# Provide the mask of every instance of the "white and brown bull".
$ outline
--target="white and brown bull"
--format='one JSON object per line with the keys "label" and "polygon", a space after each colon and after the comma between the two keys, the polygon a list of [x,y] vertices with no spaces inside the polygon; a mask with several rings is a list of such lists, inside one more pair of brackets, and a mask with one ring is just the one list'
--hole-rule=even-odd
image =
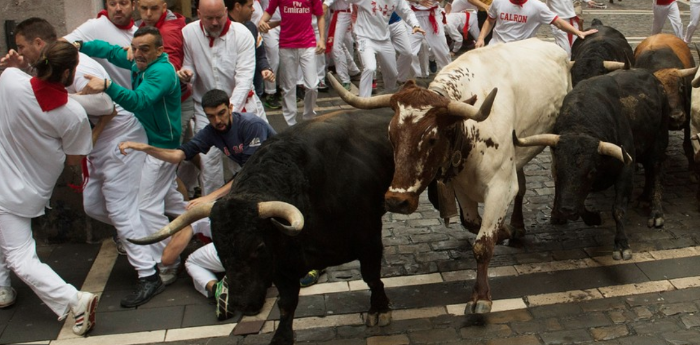
{"label": "white and brown bull", "polygon": [[[408,83],[396,94],[361,99],[343,90],[334,78],[328,78],[344,100],[354,106],[361,108],[392,107],[396,113],[389,126],[389,138],[394,148],[395,173],[391,186],[385,196],[386,207],[391,212],[410,213],[416,211],[419,196],[435,178],[452,184],[462,212],[462,224],[477,235],[473,248],[477,264],[477,278],[470,301],[466,309],[466,313],[489,313],[492,305],[487,270],[496,244],[524,232],[522,202],[525,189],[523,166],[541,151],[542,147],[515,147],[511,138],[513,130],[519,137],[551,132],[565,95],[571,88],[567,54],[558,46],[535,39],[528,40],[491,46],[467,52],[441,70],[427,89]],[[515,204],[510,226],[505,224],[507,208],[515,197]],[[484,203],[483,215],[479,215],[477,203]]]}

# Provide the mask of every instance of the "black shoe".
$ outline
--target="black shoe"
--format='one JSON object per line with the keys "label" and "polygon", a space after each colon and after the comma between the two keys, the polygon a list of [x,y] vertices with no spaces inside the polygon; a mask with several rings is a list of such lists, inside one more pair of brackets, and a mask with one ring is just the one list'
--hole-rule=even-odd
{"label": "black shoe", "polygon": [[321,92],[327,92],[329,89],[330,88],[326,85],[324,80],[320,80],[317,87],[317,90]]}
{"label": "black shoe", "polygon": [[125,308],[133,308],[147,303],[151,298],[160,293],[165,289],[165,285],[162,282],[158,273],[148,277],[139,278],[139,284],[137,290],[127,296],[121,300],[121,306]]}
{"label": "black shoe", "polygon": [[433,74],[437,72],[437,65],[435,61],[431,60],[429,62],[429,69],[431,74]]}
{"label": "black shoe", "polygon": [[265,94],[263,97],[262,102],[264,106],[268,108],[273,110],[280,109],[281,107],[277,94]]}

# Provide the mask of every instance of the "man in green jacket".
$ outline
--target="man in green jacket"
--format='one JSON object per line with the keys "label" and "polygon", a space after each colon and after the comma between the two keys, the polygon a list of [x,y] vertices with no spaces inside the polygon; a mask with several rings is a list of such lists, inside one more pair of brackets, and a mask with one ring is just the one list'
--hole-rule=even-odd
{"label": "man in green jacket", "polygon": [[[181,118],[180,98],[181,94],[179,82],[175,69],[169,62],[167,54],[163,52],[163,41],[158,29],[151,27],[141,27],[134,35],[131,45],[133,61],[129,60],[126,52],[122,47],[101,41],[82,42],[78,41],[74,43],[82,52],[92,57],[103,58],[115,65],[132,71],[132,91],[106,79],[86,75],[90,80],[87,86],[83,89],[83,93],[95,93],[103,91],[126,110],[133,112],[144,128],[150,145],[166,149],[174,149],[180,146]],[[178,215],[184,213],[185,203],[181,194],[177,192],[175,179],[176,165],[148,156],[144,164],[139,189],[139,203],[140,219],[134,219],[133,222],[142,222],[147,235],[157,231],[168,224],[168,219],[165,214]],[[139,286],[136,291],[122,299],[121,306],[127,308],[139,306],[147,302],[155,295],[163,291],[165,286],[161,276],[174,276],[179,262],[169,268],[158,264],[159,273],[139,278]],[[154,263],[159,262],[167,240],[151,245],[150,257],[135,259],[149,261]]]}

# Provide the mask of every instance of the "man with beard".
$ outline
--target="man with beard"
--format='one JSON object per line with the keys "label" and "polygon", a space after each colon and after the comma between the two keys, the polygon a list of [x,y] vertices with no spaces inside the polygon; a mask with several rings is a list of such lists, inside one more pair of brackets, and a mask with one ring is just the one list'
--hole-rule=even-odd
{"label": "man with beard", "polygon": [[[209,123],[190,140],[176,149],[169,149],[136,142],[123,142],[118,146],[123,154],[127,155],[126,148],[144,152],[151,156],[174,165],[178,164],[184,160],[190,160],[198,154],[208,152],[211,147],[216,147],[231,160],[242,166],[266,139],[276,134],[274,130],[266,121],[252,113],[242,113],[234,112],[228,94],[222,90],[216,89],[206,92],[202,98],[202,107]],[[233,179],[211,194],[213,201],[229,193]]]}
{"label": "man with beard", "polygon": [[[83,90],[85,94],[104,92],[125,109],[133,112],[145,130],[149,144],[166,149],[175,148],[180,145],[181,117],[180,86],[178,77],[164,50],[162,38],[157,28],[145,26],[137,30],[131,43],[133,54],[133,61],[128,60],[127,53],[118,45],[111,45],[103,41],[75,42],[81,51],[89,56],[108,59],[112,63],[122,68],[130,70],[133,75],[132,82],[133,90],[125,88],[110,80],[87,75],[90,80]],[[178,192],[175,180],[176,166],[164,162],[147,156],[141,171],[139,190],[139,204],[140,220],[143,225],[145,233],[152,233],[169,223],[166,214],[175,215],[185,212],[185,203],[182,195]],[[162,279],[156,271],[155,264],[159,261],[167,240],[150,246],[149,264],[145,270],[139,270],[139,284],[137,290],[120,301],[123,308],[137,307],[147,302],[155,295],[163,291],[164,287]],[[159,265],[160,273],[171,268],[163,265]]]}
{"label": "man with beard", "polygon": [[[44,48],[37,63],[33,65],[37,75],[33,77],[16,68],[7,68],[0,77],[0,162],[0,176],[0,256],[18,277],[27,284],[48,307],[63,321],[69,311],[73,313],[75,324],[72,329],[76,335],[85,335],[94,326],[98,297],[92,293],[79,291],[73,286],[67,283],[47,265],[40,261],[36,252],[36,244],[32,235],[31,220],[43,214],[64,165],[75,166],[92,150],[91,132],[86,112],[76,101],[69,98],[65,87],[73,83],[78,62],[78,52],[73,46],[65,42],[52,42]],[[0,293],[6,299],[3,308],[15,302],[16,291],[8,286],[1,286]]]}

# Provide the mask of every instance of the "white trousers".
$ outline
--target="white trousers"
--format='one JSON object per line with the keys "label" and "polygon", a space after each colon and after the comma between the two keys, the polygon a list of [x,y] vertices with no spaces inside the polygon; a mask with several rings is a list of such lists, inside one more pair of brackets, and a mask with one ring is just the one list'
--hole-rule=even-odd
{"label": "white trousers", "polygon": [[433,28],[429,20],[429,11],[415,11],[416,16],[421,27],[426,32],[425,36],[419,34],[410,36],[413,56],[413,67],[414,71],[420,71],[420,66],[418,56],[423,39],[428,44],[434,55],[435,60],[437,64],[438,71],[450,63],[451,61],[444,31],[444,26],[442,23],[442,13],[440,13],[439,9],[434,10],[437,23],[437,33]]}
{"label": "white trousers", "polygon": [[279,52],[280,62],[279,84],[282,91],[282,106],[284,118],[289,126],[296,124],[297,105],[296,102],[296,83],[299,78],[299,65],[301,68],[305,90],[304,109],[303,115],[304,119],[308,119],[313,118],[316,114],[314,110],[318,93],[317,88],[319,80],[318,79],[315,47],[310,48],[281,48]]}
{"label": "white trousers", "polygon": [[335,30],[333,47],[330,54],[335,65],[335,69],[337,76],[341,83],[350,83],[350,77],[348,71],[348,61],[346,53],[347,49],[344,48],[347,34],[351,24],[351,13],[347,12],[339,12],[337,15],[337,20]]}
{"label": "white trousers", "polygon": [[141,179],[144,164],[147,155],[143,152],[134,150],[123,156],[119,151],[118,144],[123,141],[147,142],[146,132],[139,126],[125,133],[107,133],[103,132],[89,156],[89,179],[83,194],[83,202],[85,213],[92,218],[115,227],[119,238],[126,250],[129,262],[138,272],[139,277],[145,277],[154,274],[155,262],[148,247],[134,244],[125,239],[130,238],[141,238],[149,234],[141,220],[139,208],[139,184],[134,182]]}
{"label": "white trousers", "polygon": [[412,72],[412,51],[410,39],[410,35],[412,35],[412,29],[408,27],[404,20],[399,21],[389,25],[390,35],[391,41],[398,55],[397,62],[397,80],[401,83],[405,82],[413,77]]}
{"label": "white trousers", "polygon": [[[571,58],[571,48],[573,44],[578,37],[575,35],[571,34],[559,29],[553,25],[550,25],[552,33],[554,37],[556,44],[566,51],[569,58]],[[580,30],[578,19],[575,17],[571,18],[561,18],[575,28]]]}
{"label": "white trousers", "polygon": [[[145,228],[146,233],[150,235],[160,230],[168,224],[169,220],[166,214],[172,216],[178,216],[184,213],[186,203],[183,198],[182,194],[177,191],[177,184],[175,180],[176,170],[176,165],[160,160],[149,155],[146,157],[142,171],[140,187],[139,188],[139,204],[141,219]],[[149,246],[153,260],[159,263],[161,259],[163,250],[169,241],[169,238]]]}
{"label": "white trousers", "polygon": [[692,42],[692,37],[698,25],[700,18],[700,2],[690,2],[690,20],[688,25],[686,29],[684,40],[687,44]]}
{"label": "white trousers", "polygon": [[[266,33],[262,33],[263,39],[263,43],[265,48],[266,54],[270,67],[275,75],[279,74],[278,73],[278,69],[280,60],[279,51],[279,40],[280,26],[270,30]],[[272,95],[276,93],[276,89],[277,85],[275,80],[271,82],[266,80],[264,81],[265,93]]]}
{"label": "white trousers", "polygon": [[76,305],[78,301],[77,296],[78,289],[67,283],[50,267],[39,260],[36,251],[36,243],[32,236],[31,219],[0,211],[0,265],[2,274],[0,274],[2,286],[10,286],[8,268],[12,271],[35,292],[38,297],[62,320],[66,316],[70,306]]}
{"label": "white trousers", "polygon": [[185,263],[188,274],[192,277],[195,288],[198,291],[206,297],[212,297],[209,293],[206,288],[207,283],[213,280],[217,280],[215,273],[225,272],[223,265],[221,263],[213,243],[208,243],[195,251],[189,255]]}
{"label": "white trousers", "polygon": [[377,66],[377,58],[380,64],[384,83],[385,92],[394,92],[396,89],[397,73],[396,60],[396,53],[394,47],[389,39],[380,41],[362,37],[358,37],[358,49],[361,60],[364,67],[362,72],[359,89],[359,97],[370,97],[372,92],[372,82]]}
{"label": "white trousers", "polygon": [[682,39],[683,37],[683,29],[677,2],[674,2],[668,5],[659,5],[653,4],[653,21],[651,35],[654,35],[660,33],[665,23],[667,18],[670,20],[673,31],[676,36]]}

